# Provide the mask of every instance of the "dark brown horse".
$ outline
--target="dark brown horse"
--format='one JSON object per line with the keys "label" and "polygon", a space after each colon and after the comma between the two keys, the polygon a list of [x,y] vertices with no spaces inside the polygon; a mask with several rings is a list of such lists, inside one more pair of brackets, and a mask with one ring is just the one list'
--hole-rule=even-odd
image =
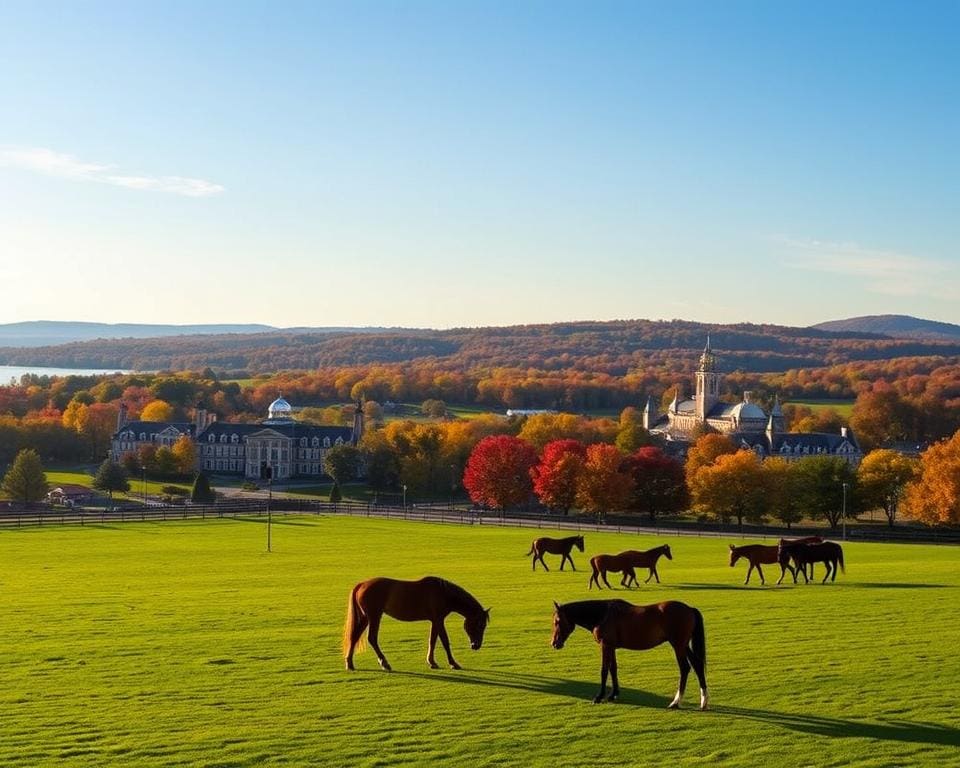
{"label": "dark brown horse", "polygon": [[545,570],[550,571],[542,557],[546,553],[562,555],[560,570],[562,571],[565,562],[569,560],[572,568],[576,570],[574,563],[570,554],[575,545],[582,553],[584,549],[584,539],[582,535],[560,539],[546,538],[538,538],[533,541],[530,550],[527,555],[533,555],[532,565],[535,572],[538,559]]}
{"label": "dark brown horse", "polygon": [[818,562],[824,562],[826,573],[821,583],[825,583],[828,579],[835,582],[838,566],[840,570],[845,571],[842,547],[837,543],[828,541],[820,543],[789,542],[782,539],[779,546],[780,553],[793,559],[797,565],[797,571],[804,573],[805,583],[809,583],[810,579],[807,575],[806,566]]}
{"label": "dark brown horse", "polygon": [[780,548],[776,545],[751,544],[737,547],[730,545],[730,566],[734,567],[740,558],[748,559],[749,565],[744,584],[748,584],[753,569],[756,568],[761,579],[761,584],[766,584],[761,566],[763,564],[779,564],[781,569],[781,580],[788,569],[796,581],[796,574],[794,569],[790,564],[790,557],[784,553],[781,557]]}
{"label": "dark brown horse", "polygon": [[680,672],[677,693],[667,708],[679,708],[683,697],[691,664],[700,682],[700,709],[705,710],[708,706],[708,696],[705,672],[706,656],[704,622],[700,611],[680,602],[672,601],[646,606],[636,606],[621,600],[590,600],[559,605],[554,603],[552,646],[559,650],[577,625],[592,632],[601,647],[602,666],[600,691],[593,700],[596,704],[604,700],[608,672],[611,677],[612,688],[607,700],[615,701],[619,695],[616,649],[646,650],[667,642],[673,647]]}
{"label": "dark brown horse", "polygon": [[430,668],[438,668],[433,655],[438,636],[441,641],[451,667],[457,670],[461,668],[452,655],[444,621],[452,611],[465,616],[464,629],[470,640],[470,648],[477,651],[481,647],[490,612],[463,588],[441,578],[429,576],[416,581],[405,581],[380,577],[358,583],[350,593],[343,636],[343,646],[346,668],[352,671],[354,651],[364,632],[369,628],[368,638],[382,668],[388,671],[392,670],[378,644],[379,627],[383,614],[402,621],[431,621],[427,660]]}
{"label": "dark brown horse", "polygon": [[621,586],[629,587],[632,579],[634,585],[639,586],[634,568],[649,568],[649,573],[646,583],[654,576],[659,584],[660,582],[656,568],[657,562],[662,555],[672,560],[672,555],[669,545],[663,545],[647,551],[638,551],[630,550],[614,555],[601,554],[591,558],[592,575],[589,584],[590,589],[594,583],[601,589],[599,578],[611,589],[606,575],[607,571],[622,572]]}

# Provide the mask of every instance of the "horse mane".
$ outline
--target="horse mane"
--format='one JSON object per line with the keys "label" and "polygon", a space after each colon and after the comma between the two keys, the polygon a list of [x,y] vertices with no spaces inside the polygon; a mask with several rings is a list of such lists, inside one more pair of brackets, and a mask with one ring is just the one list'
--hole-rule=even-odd
{"label": "horse mane", "polygon": [[444,589],[451,597],[455,601],[473,607],[478,611],[482,611],[483,609],[479,601],[464,588],[454,583],[440,577],[440,581]]}

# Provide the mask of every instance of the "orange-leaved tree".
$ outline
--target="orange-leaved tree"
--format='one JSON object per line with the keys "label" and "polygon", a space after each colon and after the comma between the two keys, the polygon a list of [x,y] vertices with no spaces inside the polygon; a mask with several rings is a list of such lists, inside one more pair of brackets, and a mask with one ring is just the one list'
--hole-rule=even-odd
{"label": "orange-leaved tree", "polygon": [[578,486],[576,498],[577,505],[585,511],[601,515],[627,509],[634,486],[634,482],[626,467],[624,456],[614,445],[596,443],[587,447],[585,459]]}
{"label": "orange-leaved tree", "polygon": [[907,486],[903,507],[903,511],[905,515],[931,525],[960,522],[960,430],[953,437],[935,444],[922,453],[920,461],[920,474],[916,481]]}

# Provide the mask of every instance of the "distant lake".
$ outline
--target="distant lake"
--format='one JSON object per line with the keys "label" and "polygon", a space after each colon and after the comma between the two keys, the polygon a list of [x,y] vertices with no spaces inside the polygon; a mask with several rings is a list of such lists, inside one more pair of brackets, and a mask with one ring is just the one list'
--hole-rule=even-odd
{"label": "distant lake", "polygon": [[126,370],[106,369],[78,369],[32,366],[6,366],[0,365],[0,385],[6,385],[13,379],[18,382],[23,374],[35,374],[41,376],[63,376],[76,375],[85,376],[116,373],[131,373]]}

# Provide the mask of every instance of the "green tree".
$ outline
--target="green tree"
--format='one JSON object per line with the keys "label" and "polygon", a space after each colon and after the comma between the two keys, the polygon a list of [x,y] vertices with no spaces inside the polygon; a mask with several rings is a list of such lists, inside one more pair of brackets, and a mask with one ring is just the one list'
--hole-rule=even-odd
{"label": "green tree", "polygon": [[802,519],[803,513],[800,489],[800,479],[796,470],[796,465],[776,455],[762,462],[763,486],[766,494],[765,503],[767,514],[785,524],[788,529]]}
{"label": "green tree", "polygon": [[324,471],[339,485],[356,478],[361,465],[361,453],[356,447],[349,445],[339,445],[327,451],[324,460]]}
{"label": "green tree", "polygon": [[42,500],[46,495],[48,488],[46,476],[38,453],[32,449],[22,449],[17,454],[12,465],[3,478],[2,487],[3,491],[11,500],[27,504]]}
{"label": "green tree", "polygon": [[113,493],[117,491],[122,492],[128,491],[130,487],[128,478],[126,473],[122,466],[108,458],[102,462],[97,472],[92,485],[95,489],[107,492],[112,506]]}
{"label": "green tree", "polygon": [[796,470],[799,480],[800,497],[803,507],[812,518],[826,520],[833,530],[840,524],[845,508],[848,517],[853,515],[858,506],[855,470],[843,458],[823,455],[804,458],[797,462]]}
{"label": "green tree", "polygon": [[339,482],[335,481],[332,486],[329,497],[329,501],[332,503],[339,503],[342,499],[342,493],[341,488]]}
{"label": "green tree", "polygon": [[442,400],[434,399],[427,399],[422,403],[421,408],[422,414],[428,417],[439,418],[444,418],[447,414],[447,409],[445,404]]}
{"label": "green tree", "polygon": [[919,469],[919,461],[889,449],[878,449],[865,456],[857,471],[862,506],[866,509],[882,508],[890,526],[894,525],[900,497],[905,486],[915,478]]}
{"label": "green tree", "polygon": [[210,485],[208,477],[202,472],[198,472],[194,480],[191,492],[191,500],[195,503],[205,504],[214,502],[216,498],[216,494]]}

